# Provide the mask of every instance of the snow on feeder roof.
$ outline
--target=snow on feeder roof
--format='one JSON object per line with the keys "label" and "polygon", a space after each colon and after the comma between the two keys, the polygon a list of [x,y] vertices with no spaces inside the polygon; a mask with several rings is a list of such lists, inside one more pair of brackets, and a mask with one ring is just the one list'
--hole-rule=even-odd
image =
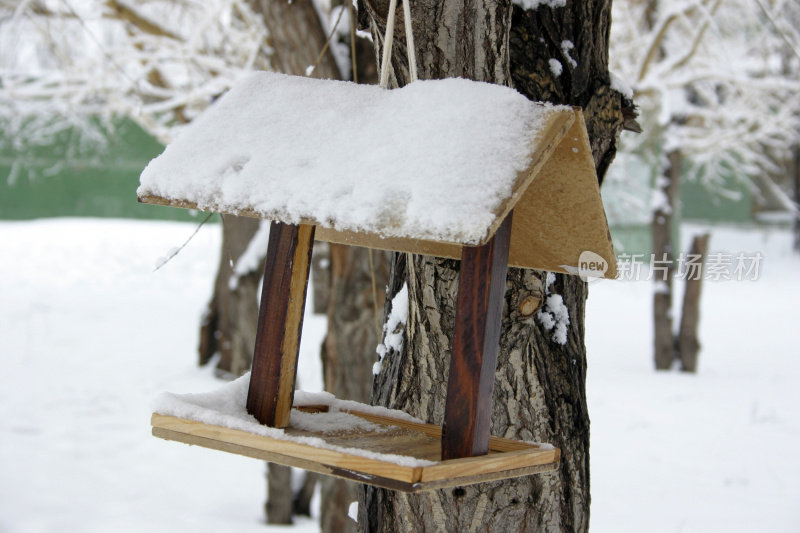
{"label": "snow on feeder roof", "polygon": [[260,72],[247,76],[196,120],[143,171],[138,194],[142,202],[184,207],[277,220],[286,223],[316,225],[316,240],[460,258],[462,246],[485,244],[513,208],[515,213],[509,265],[574,273],[581,253],[588,250],[598,254],[611,266],[605,275],[614,276],[614,261],[582,115],[573,108],[532,102],[511,88],[459,79],[418,81],[401,89],[387,90],[373,86]]}

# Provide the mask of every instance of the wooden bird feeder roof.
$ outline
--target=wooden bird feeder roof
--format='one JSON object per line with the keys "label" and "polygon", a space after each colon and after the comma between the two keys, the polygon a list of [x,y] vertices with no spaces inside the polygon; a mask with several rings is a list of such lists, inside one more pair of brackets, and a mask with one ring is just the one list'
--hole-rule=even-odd
{"label": "wooden bird feeder roof", "polygon": [[[412,492],[520,476],[557,468],[561,451],[550,446],[489,437],[492,390],[483,386],[495,373],[508,265],[581,274],[584,251],[605,266],[599,274],[614,278],[616,267],[583,116],[579,109],[534,103],[509,88],[457,79],[416,82],[397,90],[258,72],[246,78],[195,121],[143,171],[137,196],[143,202],[272,219],[265,268],[252,371],[248,380],[246,405],[222,400],[225,409],[235,405],[235,415],[212,410],[198,416],[195,407],[181,405],[160,410],[151,418],[154,436],[232,452],[398,490]],[[369,406],[338,408],[295,404],[294,385],[311,253],[314,239],[339,243],[462,259],[443,427],[434,426],[392,415],[376,416]],[[311,409],[332,419],[320,431],[298,426],[296,419]],[[341,413],[370,423],[337,426]]]}
{"label": "wooden bird feeder roof", "polygon": [[515,214],[508,265],[575,274],[581,253],[590,250],[608,262],[605,277],[616,277],[615,260],[581,110],[532,102],[510,88],[460,79],[422,81],[391,91],[376,87],[259,72],[246,78],[198,118],[143,171],[138,194],[141,202],[248,216],[316,226],[316,240],[460,259],[462,247],[486,244],[512,209]]}

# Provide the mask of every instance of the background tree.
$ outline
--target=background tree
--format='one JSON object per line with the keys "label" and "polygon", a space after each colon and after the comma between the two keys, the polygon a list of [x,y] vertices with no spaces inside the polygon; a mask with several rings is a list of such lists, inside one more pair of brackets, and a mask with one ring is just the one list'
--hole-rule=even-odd
{"label": "background tree", "polygon": [[[784,0],[757,0],[756,3],[765,17],[767,26],[771,28],[777,38],[772,40],[775,53],[780,57],[781,69],[787,78],[797,80],[800,76],[800,19],[800,5],[796,2]],[[790,190],[793,195],[794,227],[794,250],[800,254],[800,139],[800,133],[796,132],[792,137],[793,141],[790,153],[783,166],[784,173],[788,182],[786,189]]]}
{"label": "background tree", "polygon": [[[786,173],[778,171],[798,136],[798,100],[791,96],[798,88],[797,75],[787,75],[776,47],[783,41],[754,3],[744,1],[692,0],[678,3],[653,0],[618,0],[614,6],[615,29],[612,33],[612,68],[631,85],[630,93],[640,107],[645,134],[622,143],[625,151],[643,158],[655,172],[651,210],[653,252],[651,270],[655,285],[653,305],[655,368],[665,370],[679,360],[684,370],[696,370],[697,341],[692,334],[676,336],[673,321],[673,276],[677,269],[678,243],[673,240],[680,207],[678,200],[681,180],[689,179],[724,194],[730,180],[750,186],[757,182],[782,194],[772,179]],[[691,311],[697,305],[686,301],[687,314],[694,317],[694,325],[682,320],[681,331],[696,331],[699,314]]]}
{"label": "background tree", "polygon": [[[365,530],[375,531],[586,531],[589,520],[589,424],[585,393],[586,352],[583,339],[585,284],[578,278],[528,270],[509,269],[494,395],[493,435],[550,442],[563,449],[562,464],[557,473],[414,495],[408,495],[369,487],[364,490],[359,520]],[[632,113],[631,103],[612,88],[607,66],[610,1],[528,2],[532,10],[495,0],[419,0],[411,3],[420,79],[460,77],[513,86],[531,99],[583,106],[600,180],[614,156],[617,136]],[[387,301],[407,283],[409,299],[409,317],[402,351],[387,353],[373,388],[371,402],[405,411],[437,425],[442,423],[458,280],[458,261],[403,254],[394,254]],[[389,1],[363,0],[358,6],[380,49]],[[408,81],[406,40],[399,30],[392,53],[393,82],[400,87]],[[567,333],[564,337],[553,334],[554,321]],[[398,27],[402,27],[402,12],[398,9]]]}
{"label": "background tree", "polygon": [[111,131],[103,129],[112,117],[129,116],[162,142],[169,142],[188,123],[247,71],[269,68],[271,51],[266,27],[246,2],[235,0],[215,0],[202,4],[169,2],[160,0],[136,3],[86,0],[80,1],[52,1],[0,2],[0,42],[5,52],[0,59],[0,121],[20,143],[42,144],[63,129],[73,128],[90,143],[102,143]]}

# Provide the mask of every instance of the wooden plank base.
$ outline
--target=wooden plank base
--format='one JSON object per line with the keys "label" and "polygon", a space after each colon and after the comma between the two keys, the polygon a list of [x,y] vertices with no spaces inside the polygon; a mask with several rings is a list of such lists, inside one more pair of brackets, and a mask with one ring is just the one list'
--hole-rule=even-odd
{"label": "wooden plank base", "polygon": [[[262,436],[246,432],[158,414],[152,416],[153,435],[157,437],[237,454],[386,488],[410,493],[498,480],[556,470],[560,459],[560,450],[514,440],[491,437],[488,455],[460,459],[440,460],[441,427],[351,410],[347,412],[374,423],[376,429],[364,430],[344,429],[323,434],[290,427],[284,430],[286,436],[309,436],[321,438],[330,446],[339,447],[332,449]],[[429,461],[434,464],[423,466],[403,466],[391,461],[373,457],[368,458],[349,452],[348,447],[377,453],[402,455]],[[303,407],[305,411],[317,412],[327,407]]]}

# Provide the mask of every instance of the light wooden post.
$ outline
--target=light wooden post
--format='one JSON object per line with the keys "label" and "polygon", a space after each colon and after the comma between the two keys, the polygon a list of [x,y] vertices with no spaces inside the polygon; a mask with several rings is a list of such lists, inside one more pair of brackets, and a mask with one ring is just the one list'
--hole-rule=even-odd
{"label": "light wooden post", "polygon": [[266,259],[250,385],[247,400],[247,411],[263,424],[273,427],[282,428],[288,426],[294,391],[297,364],[315,225],[297,225],[272,222]]}
{"label": "light wooden post", "polygon": [[511,232],[512,211],[502,223],[493,237],[483,246],[463,248],[455,320],[455,327],[449,375],[441,446],[443,460],[488,454],[492,399],[499,344]]}

